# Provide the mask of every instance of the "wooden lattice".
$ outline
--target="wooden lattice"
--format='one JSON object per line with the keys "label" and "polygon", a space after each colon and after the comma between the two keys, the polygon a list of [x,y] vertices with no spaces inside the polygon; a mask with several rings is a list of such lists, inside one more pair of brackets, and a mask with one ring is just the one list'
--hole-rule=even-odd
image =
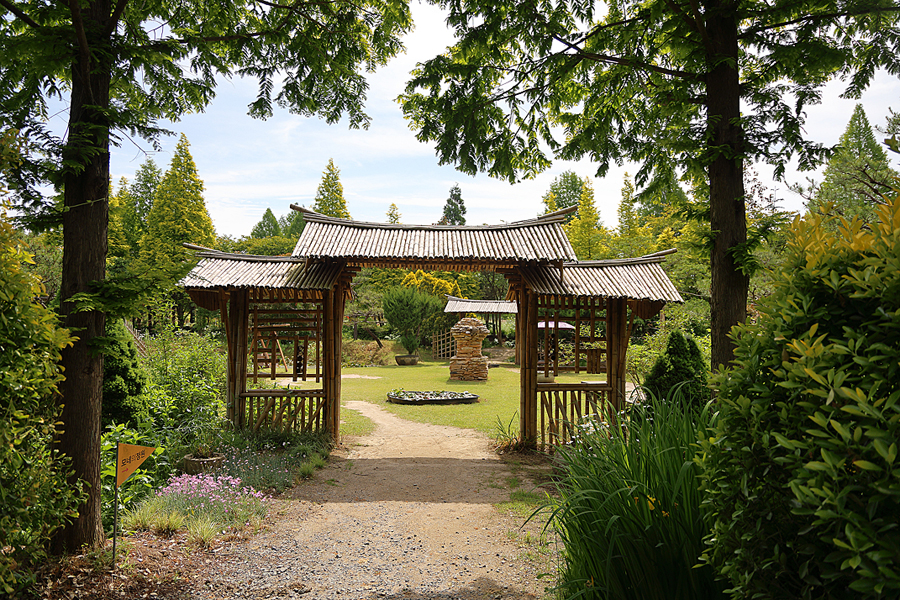
{"label": "wooden lattice", "polygon": [[322,376],[322,334],[323,318],[321,304],[293,304],[279,303],[273,301],[258,301],[250,306],[250,366],[252,370],[247,375],[255,384],[261,378],[275,379],[279,376],[291,377],[292,381],[313,379],[318,383]]}
{"label": "wooden lattice", "polygon": [[443,358],[450,359],[456,352],[456,341],[449,330],[444,332],[434,333],[432,337],[432,355],[434,359]]}

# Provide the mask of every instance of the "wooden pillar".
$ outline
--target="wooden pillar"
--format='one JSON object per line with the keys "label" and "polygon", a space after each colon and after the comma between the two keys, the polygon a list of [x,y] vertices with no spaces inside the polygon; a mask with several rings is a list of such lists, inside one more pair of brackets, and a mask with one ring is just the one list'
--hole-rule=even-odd
{"label": "wooden pillar", "polygon": [[245,420],[244,400],[240,395],[246,391],[247,360],[249,327],[249,293],[247,289],[232,291],[229,296],[228,324],[226,328],[228,354],[227,385],[227,415],[238,428],[246,425]]}
{"label": "wooden pillar", "polygon": [[520,428],[522,439],[531,444],[535,444],[539,434],[537,424],[537,353],[539,340],[537,330],[537,296],[531,292],[523,284],[523,289],[520,299],[519,308],[521,329],[519,334],[522,338],[520,373]]}
{"label": "wooden pillar", "polygon": [[623,405],[625,394],[625,359],[628,341],[627,318],[627,300],[619,298],[608,298],[607,305],[608,331],[607,336],[607,360],[608,370],[607,375],[609,383],[613,386],[613,407],[617,412]]}
{"label": "wooden pillar", "polygon": [[325,425],[337,444],[340,440],[340,409],[342,324],[344,303],[343,282],[341,281],[324,296],[324,336],[324,364],[325,368],[324,381],[326,408],[325,419]]}

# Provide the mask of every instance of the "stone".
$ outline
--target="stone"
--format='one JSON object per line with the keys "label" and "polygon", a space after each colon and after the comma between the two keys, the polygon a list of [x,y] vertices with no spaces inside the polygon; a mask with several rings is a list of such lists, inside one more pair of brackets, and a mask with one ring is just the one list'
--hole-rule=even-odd
{"label": "stone", "polygon": [[460,381],[483,381],[488,379],[488,358],[482,355],[482,342],[489,332],[482,322],[477,319],[467,317],[462,319],[450,329],[451,334],[456,342],[456,354],[450,360],[450,379]]}

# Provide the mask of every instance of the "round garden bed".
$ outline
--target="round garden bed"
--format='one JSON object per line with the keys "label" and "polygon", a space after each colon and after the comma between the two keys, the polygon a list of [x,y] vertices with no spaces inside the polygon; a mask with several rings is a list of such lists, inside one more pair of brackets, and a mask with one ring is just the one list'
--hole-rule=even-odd
{"label": "round garden bed", "polygon": [[400,389],[388,391],[387,398],[388,402],[399,404],[419,405],[430,404],[445,404],[474,403],[478,401],[479,396],[466,391],[462,392],[444,391],[409,391]]}

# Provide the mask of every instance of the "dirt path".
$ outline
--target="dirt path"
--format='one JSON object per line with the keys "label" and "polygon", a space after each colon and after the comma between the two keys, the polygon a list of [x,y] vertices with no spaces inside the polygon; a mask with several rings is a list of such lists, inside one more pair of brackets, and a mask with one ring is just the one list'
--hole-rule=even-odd
{"label": "dirt path", "polygon": [[547,583],[536,576],[550,567],[549,549],[539,544],[522,544],[521,517],[500,512],[493,504],[508,500],[511,471],[491,450],[485,436],[468,430],[408,422],[366,402],[348,402],[346,406],[373,420],[378,427],[370,437],[350,438],[312,482],[294,488],[291,499],[279,501],[271,530],[219,558],[217,570],[198,588],[195,598],[235,598],[374,599],[463,600],[540,598]]}

